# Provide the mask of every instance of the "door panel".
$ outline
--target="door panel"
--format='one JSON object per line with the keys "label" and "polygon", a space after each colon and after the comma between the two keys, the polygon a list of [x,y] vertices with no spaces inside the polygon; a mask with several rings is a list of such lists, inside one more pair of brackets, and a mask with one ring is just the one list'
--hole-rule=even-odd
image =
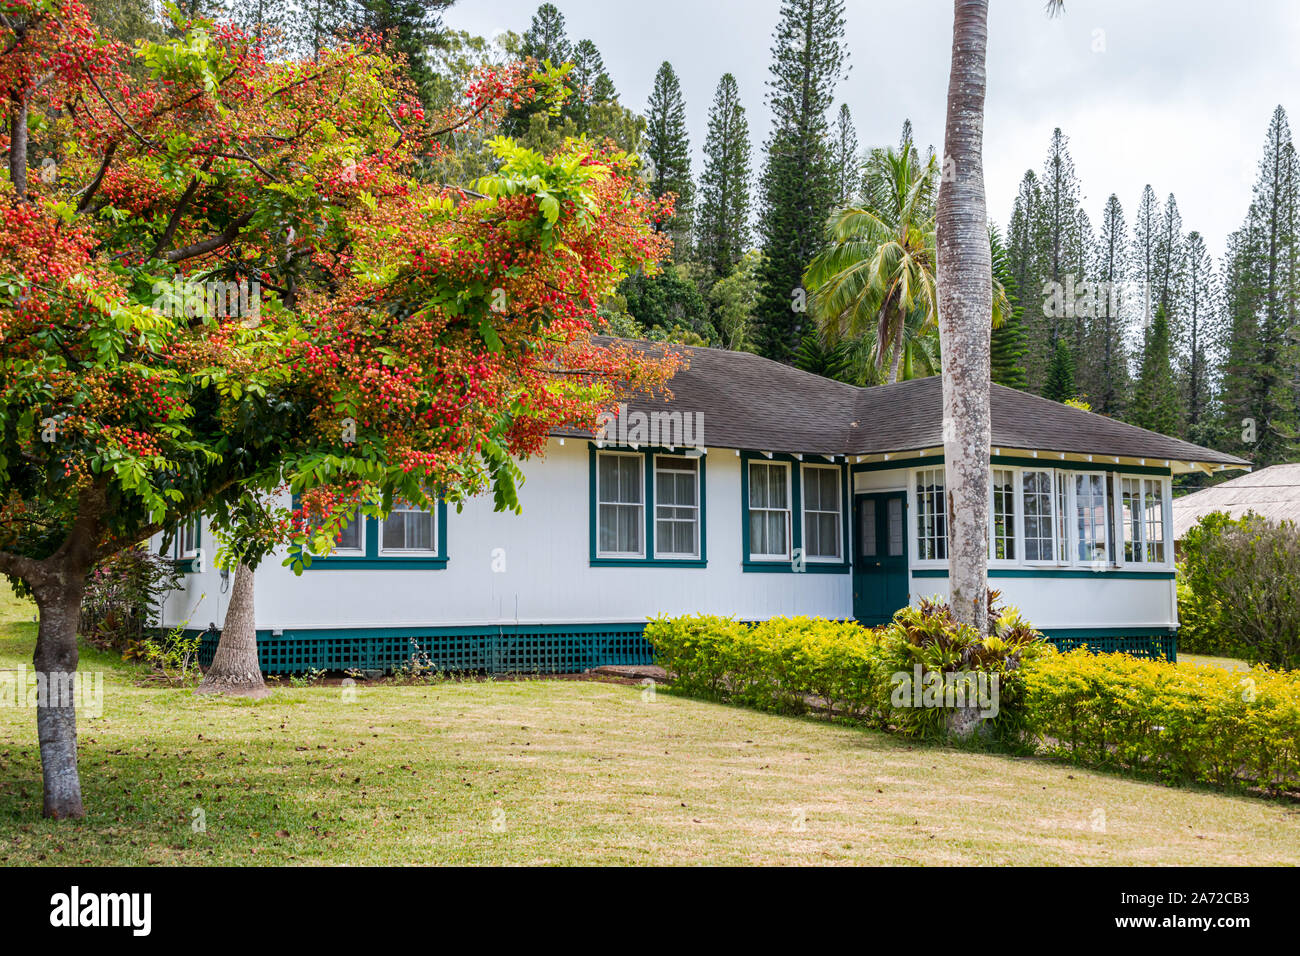
{"label": "door panel", "polygon": [[906,492],[885,492],[855,495],[855,506],[854,599],[854,616],[864,624],[872,626],[887,622],[897,610],[908,603],[908,584],[906,518]]}

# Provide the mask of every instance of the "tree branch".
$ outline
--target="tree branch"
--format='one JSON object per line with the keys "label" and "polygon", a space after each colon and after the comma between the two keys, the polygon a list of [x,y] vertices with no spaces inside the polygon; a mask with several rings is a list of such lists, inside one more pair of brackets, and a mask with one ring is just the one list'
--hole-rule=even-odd
{"label": "tree branch", "polygon": [[252,220],[254,213],[250,211],[240,216],[234,220],[219,234],[185,247],[167,252],[163,257],[166,261],[175,263],[207,254],[232,243],[237,237],[242,229]]}

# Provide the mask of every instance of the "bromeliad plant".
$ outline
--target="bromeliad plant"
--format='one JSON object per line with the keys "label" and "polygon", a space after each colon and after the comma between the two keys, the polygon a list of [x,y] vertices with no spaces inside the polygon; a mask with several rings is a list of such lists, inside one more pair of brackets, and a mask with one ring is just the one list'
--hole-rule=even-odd
{"label": "bromeliad plant", "polygon": [[[1025,622],[1016,608],[999,606],[1000,591],[990,590],[987,599],[987,636],[982,636],[976,627],[957,621],[950,606],[939,599],[921,599],[916,606],[903,607],[880,632],[886,670],[894,673],[927,675],[932,672],[942,675],[997,675],[998,708],[988,727],[996,736],[1009,741],[1018,738],[1022,722],[1023,664],[1053,650],[1041,633]],[[904,734],[926,737],[962,736],[971,729],[962,708],[924,707],[893,707],[890,720]],[[879,682],[876,693],[893,698],[897,684]],[[881,708],[890,710],[882,698]]]}
{"label": "bromeliad plant", "polygon": [[[573,142],[558,156],[542,157],[498,142],[499,171],[474,194],[420,178],[450,130],[493,123],[504,107],[534,95],[538,79],[512,67],[477,75],[456,115],[427,117],[399,62],[366,38],[339,44],[309,61],[267,61],[257,45],[234,28],[203,21],[177,25],[177,38],[127,48],[98,34],[80,0],[0,0],[0,157],[0,571],[29,585],[41,612],[34,665],[44,674],[74,672],[77,662],[76,625],[87,575],[99,561],[187,518],[287,484],[328,519],[299,522],[294,534],[328,540],[352,501],[382,512],[397,494],[418,504],[492,489],[499,508],[516,507],[517,459],[539,452],[553,426],[591,422],[628,390],[661,386],[675,362],[593,345],[588,334],[596,303],[632,268],[652,263],[663,249],[649,226],[658,208],[636,185],[632,159]],[[83,816],[72,703],[44,699],[37,708],[47,816]]]}

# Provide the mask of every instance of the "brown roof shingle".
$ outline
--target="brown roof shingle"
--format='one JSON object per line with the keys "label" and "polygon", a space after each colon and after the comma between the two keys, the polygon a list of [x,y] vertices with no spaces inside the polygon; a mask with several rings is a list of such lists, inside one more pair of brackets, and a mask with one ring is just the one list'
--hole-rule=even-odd
{"label": "brown roof shingle", "polygon": [[[942,446],[942,382],[938,376],[865,389],[830,380],[748,353],[709,348],[672,345],[691,363],[670,381],[670,410],[703,414],[703,445],[787,453],[867,455],[914,451]],[[992,443],[995,447],[1172,460],[1240,466],[1249,464],[1242,459],[996,384],[991,391]],[[630,410],[648,412],[665,409],[663,401],[636,399],[628,403]],[[638,346],[657,353],[666,347],[660,343],[636,342]],[[563,430],[555,434],[590,437],[589,431]]]}

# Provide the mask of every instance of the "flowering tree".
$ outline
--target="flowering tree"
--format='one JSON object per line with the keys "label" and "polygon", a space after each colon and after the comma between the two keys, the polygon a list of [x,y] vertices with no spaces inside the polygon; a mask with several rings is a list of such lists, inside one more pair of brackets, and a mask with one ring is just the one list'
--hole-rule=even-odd
{"label": "flowering tree", "polygon": [[[591,421],[624,391],[661,386],[675,365],[592,344],[588,334],[596,303],[630,269],[662,252],[648,225],[658,208],[636,189],[632,159],[577,143],[548,158],[497,141],[499,171],[472,195],[421,179],[419,172],[448,128],[492,122],[501,109],[534,95],[538,79],[509,68],[477,75],[460,110],[426,117],[398,62],[366,39],[338,46],[307,62],[270,62],[239,30],[199,21],[181,26],[178,38],[129,50],[97,35],[80,0],[0,0],[0,107],[8,112],[0,147],[7,173],[0,178],[0,570],[30,587],[41,612],[35,657],[45,814],[82,816],[70,682],[77,665],[76,625],[87,574],[97,561],[194,515],[286,481],[316,516],[296,523],[298,541],[331,537],[344,499],[382,510],[396,494],[416,502],[493,490],[499,507],[515,506],[516,459],[536,453],[556,425]],[[123,69],[130,56],[145,69]]]}

